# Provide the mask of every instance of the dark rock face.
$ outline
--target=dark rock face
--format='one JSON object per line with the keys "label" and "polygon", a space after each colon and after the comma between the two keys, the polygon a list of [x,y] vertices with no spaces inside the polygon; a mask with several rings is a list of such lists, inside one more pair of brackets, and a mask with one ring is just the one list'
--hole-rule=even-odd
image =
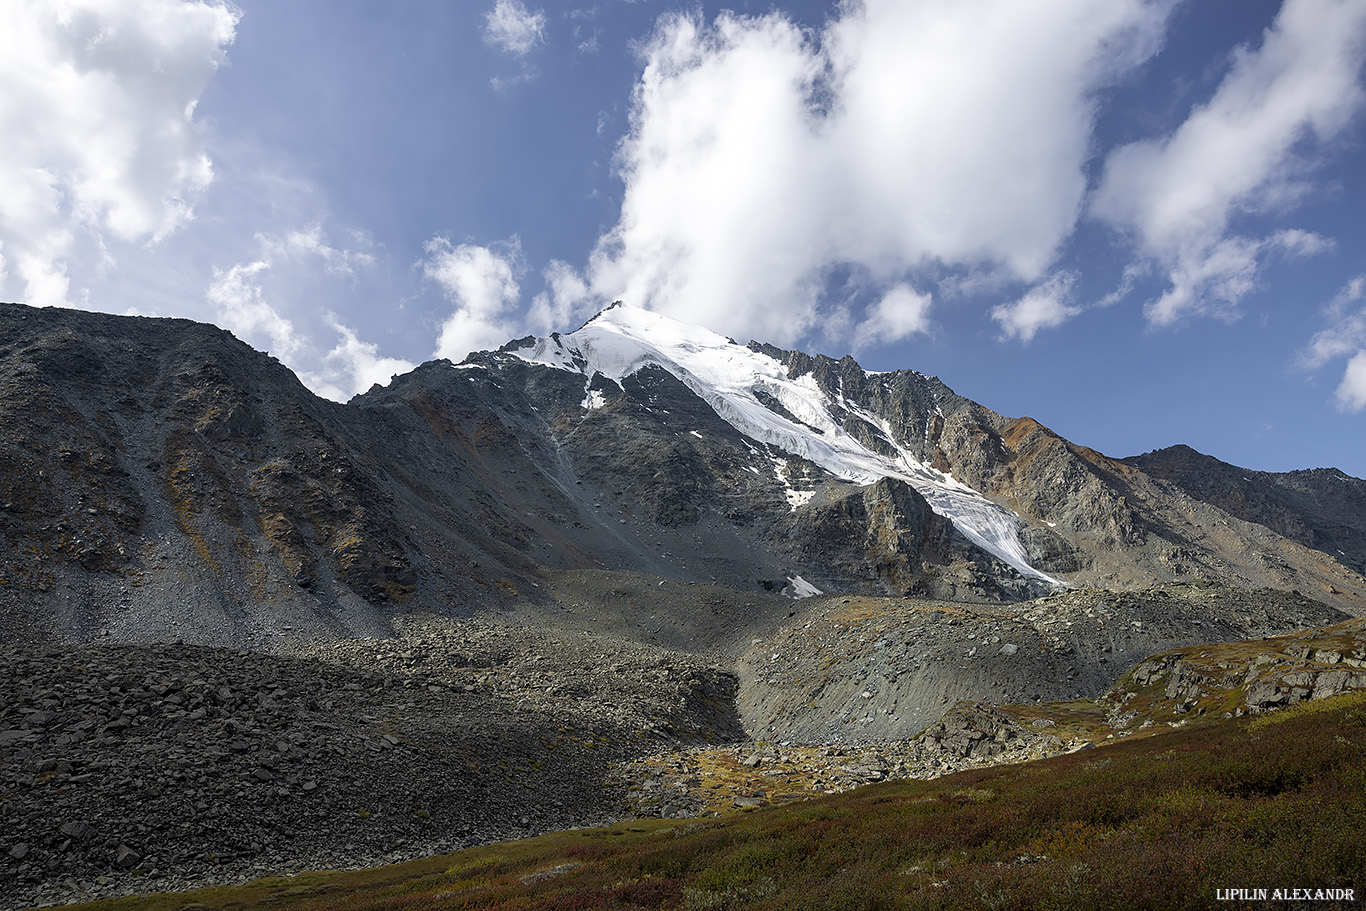
{"label": "dark rock face", "polygon": [[945,518],[935,513],[923,496],[903,481],[889,477],[862,488],[852,485],[832,486],[803,510],[780,519],[775,531],[801,563],[819,565],[823,571],[808,580],[838,590],[870,570],[880,582],[882,591],[899,595],[948,599],[1014,601],[1031,586],[1005,565],[972,544]]}
{"label": "dark rock face", "polygon": [[[310,394],[287,369],[220,330],[186,321],[117,317],[6,305],[0,308],[0,469],[0,625],[11,639],[186,638],[226,645],[254,642],[280,624],[309,626],[328,634],[377,631],[388,611],[417,595],[419,573],[436,575],[454,592],[473,587],[424,552],[391,486],[384,484],[390,428]],[[456,533],[440,543],[463,556],[472,550]],[[185,606],[178,623],[165,615],[167,596]]]}
{"label": "dark rock face", "polygon": [[1257,523],[1290,540],[1323,552],[1361,573],[1366,571],[1366,481],[1351,477],[1335,469],[1323,468],[1282,473],[1259,472],[1230,465],[1186,446],[1175,446],[1123,460],[1152,477],[1172,482],[1186,495],[1214,506],[1245,521]]}
{"label": "dark rock face", "polygon": [[[850,358],[835,360],[753,343],[749,346],[784,363],[791,377],[810,374],[827,395],[849,404],[838,416],[844,429],[871,450],[893,456],[891,442],[920,461],[942,470],[1017,513],[1027,523],[1019,535],[1034,566],[1074,584],[1135,589],[1170,582],[1206,582],[1296,590],[1346,609],[1358,610],[1366,591],[1361,573],[1366,555],[1360,516],[1366,514],[1366,482],[1326,469],[1268,477],[1219,464],[1221,483],[1229,483],[1229,474],[1261,478],[1259,495],[1221,496],[1195,482],[1189,470],[1178,484],[1172,456],[1113,459],[1061,438],[1029,417],[1009,419],[954,393],[938,379],[906,370],[869,376]],[[1209,483],[1211,459],[1197,472]],[[1259,525],[1251,528],[1229,521],[1230,517]],[[884,423],[880,428],[868,422],[869,415]]]}

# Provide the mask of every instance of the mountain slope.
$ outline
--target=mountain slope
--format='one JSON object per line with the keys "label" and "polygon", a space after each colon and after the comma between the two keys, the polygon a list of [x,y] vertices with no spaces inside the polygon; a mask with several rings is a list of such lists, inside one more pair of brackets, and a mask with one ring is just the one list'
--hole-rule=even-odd
{"label": "mountain slope", "polygon": [[286,368],[214,327],[184,321],[120,317],[5,305],[0,314],[0,589],[5,633],[12,639],[188,639],[220,645],[268,644],[286,630],[307,637],[383,633],[391,604],[438,605],[437,590],[456,600],[495,596],[497,583],[483,584],[463,569],[473,558],[491,564],[489,575],[523,579],[535,566],[513,548],[498,543],[499,527],[480,527],[474,514],[482,490],[452,482],[444,499],[392,482],[393,437],[404,432],[360,411],[314,397]]}

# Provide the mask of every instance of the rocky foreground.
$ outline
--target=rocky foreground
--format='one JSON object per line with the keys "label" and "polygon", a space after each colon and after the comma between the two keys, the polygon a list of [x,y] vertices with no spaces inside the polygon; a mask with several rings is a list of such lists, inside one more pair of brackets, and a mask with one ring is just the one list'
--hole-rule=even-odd
{"label": "rocky foreground", "polygon": [[[1177,585],[1144,593],[1068,592],[1009,607],[853,597],[812,598],[777,619],[767,602],[726,598],[720,589],[615,577],[602,592],[577,576],[557,585],[558,619],[531,613],[460,619],[411,614],[395,619],[392,639],[288,640],[278,655],[181,644],[14,647],[0,652],[0,906],[8,909],[144,891],[167,891],[310,868],[370,865],[631,815],[688,816],[736,811],[897,778],[917,778],[1052,755],[1200,717],[1262,711],[1366,686],[1366,623],[1294,594]],[[1332,626],[1261,639],[1269,632],[1335,622]],[[733,639],[750,617],[748,649]]]}
{"label": "rocky foreground", "polygon": [[743,737],[734,717],[735,678],[699,660],[568,633],[544,634],[496,622],[431,620],[409,620],[398,639],[309,646],[308,657],[275,656],[185,645],[134,645],[12,650],[0,657],[0,908],[17,908],[140,891],[166,891],[290,870],[375,864],[496,840],[606,821],[617,804],[603,786],[611,763],[671,743],[719,742]]}

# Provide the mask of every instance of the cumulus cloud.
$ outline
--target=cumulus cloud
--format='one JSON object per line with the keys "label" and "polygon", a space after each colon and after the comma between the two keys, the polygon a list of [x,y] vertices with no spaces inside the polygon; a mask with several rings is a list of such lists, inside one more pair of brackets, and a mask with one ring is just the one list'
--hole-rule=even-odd
{"label": "cumulus cloud", "polygon": [[1003,339],[1016,339],[1028,344],[1041,329],[1054,328],[1082,312],[1082,308],[1071,304],[1072,289],[1077,277],[1075,273],[1065,272],[1053,276],[1041,284],[1033,288],[1018,300],[1010,304],[1000,305],[993,309],[991,317],[1001,325]]}
{"label": "cumulus cloud", "polygon": [[[1366,7],[1356,0],[1287,0],[1258,49],[1238,48],[1228,73],[1208,102],[1200,106],[1170,135],[1129,144],[1111,152],[1089,209],[1093,215],[1133,235],[1141,253],[1162,263],[1170,272],[1171,289],[1146,309],[1149,320],[1158,325],[1170,324],[1185,314],[1212,313],[1225,316],[1255,284],[1259,253],[1271,246],[1286,249],[1305,239],[1286,234],[1269,240],[1231,236],[1230,227],[1237,215],[1298,198],[1297,178],[1311,165],[1310,152],[1338,135],[1363,106],[1363,93],[1358,81],[1366,48]],[[1323,245],[1300,244],[1298,253],[1311,253]]]}
{"label": "cumulus cloud", "polygon": [[542,334],[558,331],[564,332],[574,330],[602,303],[592,292],[579,272],[567,263],[560,260],[552,260],[543,272],[547,289],[535,296],[528,314],[528,322],[535,331]]}
{"label": "cumulus cloud", "polygon": [[493,247],[470,244],[453,245],[446,237],[435,237],[426,244],[426,258],[420,263],[424,276],[438,284],[456,309],[443,321],[434,356],[459,361],[471,352],[498,347],[516,335],[518,324],[512,313],[512,306],[519,300],[520,290],[517,278],[524,268],[519,238],[515,237]]}
{"label": "cumulus cloud", "polygon": [[531,13],[520,0],[497,0],[495,6],[485,15],[484,40],[493,47],[518,56],[526,55],[544,40],[546,18],[542,9]]}
{"label": "cumulus cloud", "polygon": [[319,224],[281,235],[258,234],[256,238],[261,257],[226,269],[215,269],[205,297],[214,308],[214,321],[249,344],[272,354],[296,371],[301,379],[314,393],[342,402],[378,383],[386,385],[393,375],[414,369],[409,361],[380,355],[376,344],[364,341],[334,313],[324,311],[321,322],[339,336],[336,345],[325,351],[317,342],[316,315],[298,302],[309,297],[298,291],[318,274],[353,280],[356,268],[369,266],[374,260],[371,253],[332,246]]}
{"label": "cumulus cloud", "polygon": [[866,318],[855,328],[855,350],[861,350],[871,346],[891,344],[918,333],[927,333],[930,327],[929,316],[932,300],[931,295],[920,293],[906,283],[898,283],[887,292],[878,303],[868,309]]}
{"label": "cumulus cloud", "polygon": [[377,384],[387,386],[393,377],[413,370],[415,365],[409,361],[379,355],[377,344],[361,341],[354,330],[346,325],[334,314],[328,313],[325,321],[340,337],[339,343],[324,355],[318,368],[301,374],[301,379],[312,391],[326,398],[343,402]]}
{"label": "cumulus cloud", "polygon": [[0,35],[0,141],[0,238],[10,270],[23,286],[23,296],[32,304],[65,304],[72,295],[69,271],[75,257],[87,257],[93,267],[111,261],[120,244],[157,242],[193,218],[193,203],[213,178],[204,129],[193,117],[196,102],[233,41],[240,12],[226,4],[180,0],[134,0],[113,4],[91,0],[10,0]]}
{"label": "cumulus cloud", "polygon": [[1340,405],[1344,410],[1355,411],[1366,409],[1366,349],[1354,355],[1348,362],[1343,378],[1336,391],[1336,396]]}
{"label": "cumulus cloud", "polygon": [[734,333],[792,343],[830,315],[820,297],[832,268],[857,267],[882,289],[941,265],[999,272],[1016,281],[1039,281],[1074,228],[1082,203],[1097,92],[1152,54],[1159,45],[1168,4],[1130,0],[1084,0],[1043,6],[999,0],[978,2],[870,0],[845,5],[820,34],[806,33],[780,12],[753,18],[724,13],[708,26],[697,13],[665,15],[643,48],[644,70],[633,99],[631,128],[618,149],[617,166],[626,187],[619,220],[599,241],[589,261],[589,284],[604,299],[620,298]]}

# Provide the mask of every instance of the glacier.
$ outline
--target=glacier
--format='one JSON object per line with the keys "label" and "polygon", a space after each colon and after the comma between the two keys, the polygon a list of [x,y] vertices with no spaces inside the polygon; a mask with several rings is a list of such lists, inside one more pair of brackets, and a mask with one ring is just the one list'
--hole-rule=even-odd
{"label": "glacier", "polygon": [[[1031,566],[1019,535],[1022,519],[951,476],[917,460],[897,441],[887,422],[839,396],[838,405],[880,431],[897,455],[895,459],[872,452],[848,433],[830,413],[831,400],[809,373],[791,379],[782,363],[710,330],[639,308],[617,303],[572,332],[534,339],[511,353],[528,362],[582,374],[590,384],[596,374],[617,382],[649,365],[662,367],[685,384],[731,426],[750,438],[811,461],[839,478],[866,486],[882,478],[898,478],[914,487],[937,513],[948,518],[965,537],[1029,577],[1059,586],[1063,583]],[[759,399],[760,394],[776,400],[796,421],[774,412]]]}

